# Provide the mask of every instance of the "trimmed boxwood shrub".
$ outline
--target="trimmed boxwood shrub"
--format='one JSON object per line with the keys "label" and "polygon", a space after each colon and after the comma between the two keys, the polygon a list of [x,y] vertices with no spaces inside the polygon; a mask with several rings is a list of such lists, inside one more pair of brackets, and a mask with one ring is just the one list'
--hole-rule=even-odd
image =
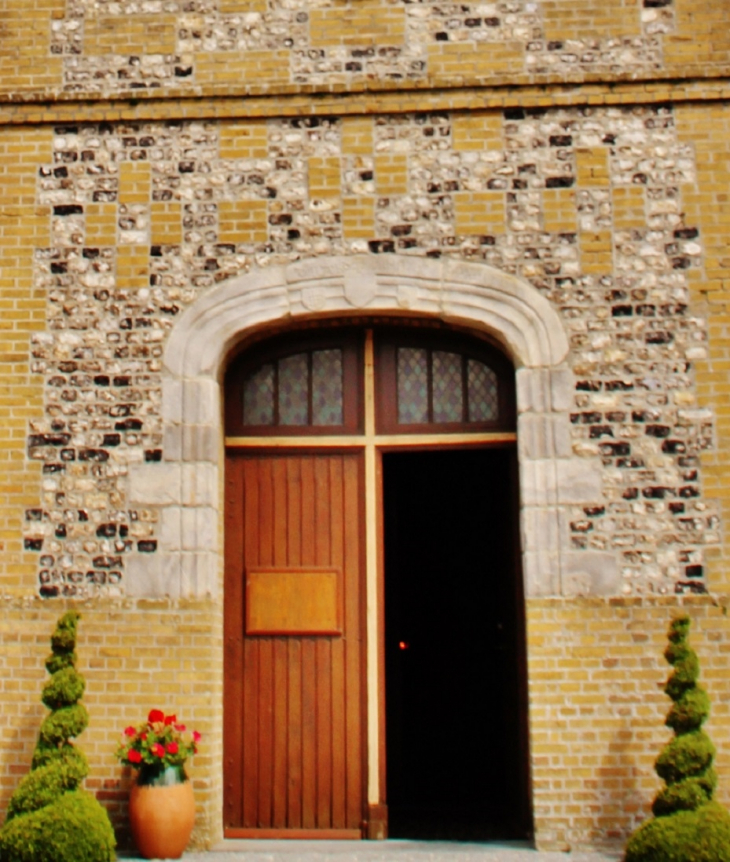
{"label": "trimmed boxwood shrub", "polygon": [[10,800],[6,820],[0,831],[0,862],[110,862],[115,859],[115,838],[107,813],[95,798],[80,787],[89,770],[86,758],[71,741],[80,735],[88,724],[88,715],[80,700],[86,683],[75,667],[76,655],[74,651],[79,614],[72,610],[60,618],[51,640],[52,652],[45,664],[52,677],[43,688],[42,701],[52,711],[42,723],[30,771],[23,779]]}
{"label": "trimmed boxwood shrub", "polygon": [[663,655],[674,669],[665,686],[665,693],[674,701],[664,724],[674,730],[675,736],[664,748],[655,762],[655,769],[665,784],[653,801],[652,810],[654,817],[643,823],[631,836],[626,847],[625,862],[730,862],[730,813],[712,799],[717,780],[713,765],[715,749],[709,737],[701,728],[709,713],[710,702],[706,693],[697,683],[699,664],[696,654],[688,644],[690,621],[689,616],[683,615],[672,621],[668,634],[669,644]]}

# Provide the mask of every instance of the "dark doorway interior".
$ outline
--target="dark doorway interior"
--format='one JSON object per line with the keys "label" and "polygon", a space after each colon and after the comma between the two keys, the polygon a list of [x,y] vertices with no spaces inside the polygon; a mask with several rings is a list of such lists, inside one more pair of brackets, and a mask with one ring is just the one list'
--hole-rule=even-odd
{"label": "dark doorway interior", "polygon": [[481,840],[529,837],[531,826],[528,785],[523,603],[518,565],[516,456],[512,449],[466,449],[462,450],[388,453],[383,455],[385,545],[387,795],[390,836],[428,839]]}

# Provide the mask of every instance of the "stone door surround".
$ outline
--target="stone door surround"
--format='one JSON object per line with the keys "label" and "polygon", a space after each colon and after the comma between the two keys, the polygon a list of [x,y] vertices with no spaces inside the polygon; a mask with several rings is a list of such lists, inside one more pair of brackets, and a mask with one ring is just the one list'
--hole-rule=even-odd
{"label": "stone door surround", "polygon": [[616,560],[612,554],[595,551],[571,551],[567,537],[566,508],[598,499],[602,496],[600,464],[572,453],[568,424],[574,384],[568,361],[568,339],[557,311],[533,285],[485,264],[394,255],[356,255],[313,259],[255,270],[224,282],[201,296],[177,321],[166,344],[163,386],[164,461],[131,466],[128,491],[130,504],[160,507],[160,547],[156,555],[140,555],[130,561],[125,588],[130,596],[214,597],[220,594],[222,562],[221,494],[222,458],[222,376],[227,355],[239,341],[254,330],[319,316],[342,317],[355,314],[424,315],[489,333],[502,345],[516,368],[523,566],[526,596],[618,593]]}

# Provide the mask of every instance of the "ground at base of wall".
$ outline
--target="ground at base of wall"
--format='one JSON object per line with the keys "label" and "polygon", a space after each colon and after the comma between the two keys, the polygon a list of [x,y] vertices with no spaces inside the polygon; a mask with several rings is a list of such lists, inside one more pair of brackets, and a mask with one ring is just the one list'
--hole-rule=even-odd
{"label": "ground at base of wall", "polygon": [[[214,846],[212,851],[185,853],[185,862],[281,862],[390,862],[439,862],[444,859],[459,862],[545,862],[614,862],[620,858],[620,851],[609,853],[588,852],[566,853],[555,851],[537,851],[525,842],[494,842],[474,844],[463,842],[426,842],[401,840],[348,842],[337,841],[252,841],[225,841]],[[119,854],[119,858],[129,862],[138,862],[139,856]]]}

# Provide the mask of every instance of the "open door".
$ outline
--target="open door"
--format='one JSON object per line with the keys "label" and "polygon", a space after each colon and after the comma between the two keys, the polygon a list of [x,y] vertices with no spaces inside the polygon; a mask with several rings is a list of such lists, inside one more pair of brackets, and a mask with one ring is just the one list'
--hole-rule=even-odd
{"label": "open door", "polygon": [[387,453],[383,455],[385,542],[387,789],[390,837],[468,840],[528,837],[530,830],[526,735],[523,608],[516,524],[516,459],[514,449],[483,449]]}
{"label": "open door", "polygon": [[224,829],[226,837],[360,837],[363,814],[363,769],[362,538],[362,455],[350,454],[229,455],[227,463],[225,611],[224,768]]}

